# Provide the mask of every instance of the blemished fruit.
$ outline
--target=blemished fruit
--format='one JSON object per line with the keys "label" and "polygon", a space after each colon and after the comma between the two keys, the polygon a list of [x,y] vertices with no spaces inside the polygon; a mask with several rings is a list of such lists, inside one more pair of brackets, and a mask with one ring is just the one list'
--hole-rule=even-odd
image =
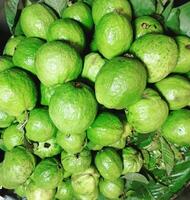
{"label": "blemished fruit", "polygon": [[170,110],[177,110],[181,108],[186,107],[190,102],[190,81],[184,77],[179,75],[171,75],[160,81],[156,83],[156,87],[166,100],[168,102]]}
{"label": "blemished fruit", "polygon": [[92,90],[86,85],[82,83],[76,82],[71,82],[64,84],[57,88],[56,92],[55,92],[50,101],[49,108],[49,113],[51,118],[53,122],[60,131],[62,132],[74,134],[79,134],[83,132],[91,125],[95,118],[97,111],[97,103],[94,95]]}
{"label": "blemished fruit", "polygon": [[127,119],[129,123],[137,132],[142,133],[148,133],[153,132],[159,129],[165,121],[168,115],[169,110],[168,107],[167,103],[163,100],[162,99],[157,92],[151,89],[147,88],[144,92],[142,99],[133,104],[134,105],[129,106],[128,110],[126,111]]}
{"label": "blemished fruit", "polygon": [[162,26],[159,22],[159,21],[152,17],[148,16],[142,16],[137,18],[136,18],[134,22],[135,31],[135,35],[136,39],[146,34],[151,33],[163,33],[163,28]]}
{"label": "blemished fruit", "polygon": [[65,41],[67,42],[77,50],[81,53],[84,49],[86,44],[86,40],[84,32],[82,28],[79,23],[74,20],[66,18],[67,19],[59,19],[53,22],[50,26],[48,30],[47,37],[48,41],[59,40]]}
{"label": "blemished fruit", "polygon": [[51,23],[55,21],[57,17],[56,16],[53,12],[54,11],[50,11],[50,8],[46,7],[45,5],[39,4],[31,4],[23,9],[21,13],[20,21],[21,27],[24,33],[27,37],[36,37],[44,39],[47,39],[47,35],[48,29]]}
{"label": "blemished fruit", "polygon": [[70,18],[75,20],[82,24],[84,28],[88,31],[90,31],[93,27],[93,21],[92,17],[91,10],[87,4],[82,2],[77,2],[75,3],[63,10],[62,14],[62,18]]}
{"label": "blemished fruit", "polygon": [[28,121],[26,125],[26,137],[31,140],[34,141],[41,142],[45,142],[45,141],[50,139],[55,135],[56,131],[57,131],[55,126],[51,120],[48,111],[48,109],[44,108],[35,108],[37,109],[33,109],[30,113]]}
{"label": "blemished fruit", "polygon": [[43,41],[37,38],[25,38],[18,44],[15,51],[13,55],[13,61],[14,65],[20,67],[29,71],[35,74],[36,74],[35,63],[35,58],[37,50],[45,43]]}
{"label": "blemished fruit", "polygon": [[180,73],[186,73],[190,71],[190,62],[189,58],[190,52],[190,38],[185,36],[177,36],[175,39],[179,49],[179,55],[177,64],[173,71],[173,72]]}
{"label": "blemished fruit", "polygon": [[108,108],[115,109],[123,109],[136,102],[140,99],[146,86],[147,73],[143,64],[139,60],[132,58],[116,57],[106,63],[99,72],[95,82],[95,90],[97,101],[101,104]]}
{"label": "blemished fruit", "polygon": [[123,15],[118,13],[113,12],[107,14],[103,17],[95,28],[95,32],[96,44],[99,51],[105,58],[110,59],[114,57],[122,54],[126,52],[129,48],[132,42],[133,38],[133,32],[131,24],[129,20]]}
{"label": "blemished fruit", "polygon": [[132,12],[130,4],[127,0],[94,0],[92,6],[92,14],[95,25],[97,25],[103,16],[111,12],[116,12],[125,15],[126,15],[130,20],[132,16]]}
{"label": "blemished fruit", "polygon": [[190,37],[188,24],[189,16],[189,2],[178,6],[175,1],[134,0],[32,0],[20,1],[5,1],[5,18],[11,34],[7,42],[3,40],[7,37],[0,37],[0,44],[6,44],[0,56],[0,197],[33,200],[124,200],[151,199],[168,200],[174,197],[190,180],[189,174],[190,152]]}
{"label": "blemished fruit", "polygon": [[67,44],[59,41],[53,41],[45,44],[41,46],[41,47],[37,52],[35,62],[35,64],[37,75],[39,79],[44,85],[49,86],[59,84],[70,81],[77,78],[81,72],[82,70],[82,60],[80,56],[76,51],[74,48]]}
{"label": "blemished fruit", "polygon": [[35,84],[28,74],[25,72],[19,69],[13,68],[11,68],[0,73],[0,83],[1,81],[0,88],[0,110],[5,112],[9,115],[14,116],[18,116],[27,110],[31,110],[35,107],[37,99],[37,93]]}
{"label": "blemished fruit", "polygon": [[180,110],[172,111],[164,124],[163,124],[161,132],[163,136],[169,140],[171,142],[180,146],[189,146],[190,142],[190,111],[186,109],[178,109]]}
{"label": "blemished fruit", "polygon": [[175,40],[168,36],[161,34],[147,34],[143,36],[134,41],[130,49],[130,52],[134,54],[136,56],[141,60],[143,61],[147,68],[148,74],[148,82],[151,83],[157,82],[163,79],[164,78],[173,71],[177,64],[178,52],[177,43],[176,45]]}

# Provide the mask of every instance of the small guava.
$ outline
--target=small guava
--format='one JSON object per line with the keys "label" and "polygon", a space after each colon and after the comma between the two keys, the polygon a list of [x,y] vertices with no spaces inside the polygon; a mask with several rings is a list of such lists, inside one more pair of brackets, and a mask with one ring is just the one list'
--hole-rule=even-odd
{"label": "small guava", "polygon": [[63,166],[66,171],[72,173],[72,174],[84,171],[85,170],[90,166],[92,159],[91,152],[89,150],[85,149],[83,149],[80,153],[74,154],[68,153],[64,151],[61,154],[61,162]]}
{"label": "small guava", "polygon": [[161,98],[157,92],[152,89],[148,88],[144,91],[143,97],[142,99],[138,101],[134,104],[128,107],[128,109],[126,112],[127,119],[129,123],[134,129],[136,131],[140,133],[148,133],[153,132],[159,129],[165,121],[168,115],[169,110],[168,107],[167,103]]}
{"label": "small guava", "polygon": [[8,115],[6,112],[0,111],[0,128],[6,128],[10,126],[15,119],[15,117]]}
{"label": "small guava", "polygon": [[106,148],[97,152],[95,159],[95,164],[99,172],[102,177],[109,180],[113,180],[119,178],[122,173],[123,167],[122,161],[119,155],[115,149],[111,148]]}
{"label": "small guava", "polygon": [[87,130],[87,136],[90,141],[95,144],[103,146],[106,146],[114,143],[120,139],[124,130],[123,125],[119,118],[115,115],[111,113],[107,112],[103,112],[99,114],[92,124]]}
{"label": "small guava", "polygon": [[12,61],[12,58],[8,56],[0,56],[0,72],[1,72],[7,69],[14,67],[14,65]]}

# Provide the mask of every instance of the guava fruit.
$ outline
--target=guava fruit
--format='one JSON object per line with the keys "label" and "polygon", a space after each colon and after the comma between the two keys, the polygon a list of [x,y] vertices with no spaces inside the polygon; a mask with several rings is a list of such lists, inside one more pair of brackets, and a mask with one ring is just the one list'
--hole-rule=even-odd
{"label": "guava fruit", "polygon": [[176,67],[174,68],[173,72],[182,73],[186,73],[190,71],[190,62],[189,58],[190,52],[190,38],[186,36],[178,36],[176,37],[175,38],[176,42],[178,46],[179,51],[179,55]]}
{"label": "guava fruit", "polygon": [[63,170],[61,166],[56,159],[52,158],[47,158],[45,159],[40,161],[36,167],[31,177],[37,187],[49,190],[55,189],[61,182],[63,178]]}
{"label": "guava fruit", "polygon": [[89,53],[89,54],[85,56],[84,60],[84,64],[82,73],[82,77],[86,78],[93,82],[95,82],[96,78],[97,75],[102,67],[105,63],[106,62],[105,59],[102,58],[100,54],[96,53]]}
{"label": "guava fruit", "polygon": [[89,150],[85,149],[83,149],[80,153],[74,154],[68,153],[64,151],[61,154],[61,162],[63,166],[66,171],[71,173],[72,174],[84,171],[85,170],[90,166],[92,159],[91,152]]}
{"label": "guava fruit", "polygon": [[170,110],[177,110],[186,106],[189,105],[190,99],[190,81],[184,77],[179,75],[171,75],[160,81],[156,83],[156,86],[159,91],[164,97],[168,103],[169,105]]}
{"label": "guava fruit", "polygon": [[143,163],[143,159],[141,155],[138,151],[131,147],[127,147],[123,149],[122,152],[123,164],[124,166],[122,174],[132,173],[137,172],[139,172],[142,167]]}
{"label": "guava fruit", "polygon": [[102,17],[111,12],[116,12],[125,15],[126,15],[130,20],[132,16],[132,12],[130,4],[127,0],[93,0],[92,9],[92,14],[95,25],[97,25],[101,19]]}
{"label": "guava fruit", "polygon": [[163,125],[161,130],[161,134],[169,141],[179,146],[190,146],[190,110],[186,109],[181,109],[173,111],[172,111]]}
{"label": "guava fruit", "polygon": [[4,71],[4,70],[14,67],[14,65],[12,61],[12,58],[7,56],[0,56],[0,72]]}
{"label": "guava fruit", "polygon": [[150,16],[141,16],[137,18],[136,18],[134,22],[135,32],[136,39],[146,34],[151,33],[163,33],[163,28],[161,24],[160,25],[159,21],[154,18]]}
{"label": "guava fruit", "polygon": [[55,126],[50,118],[47,108],[35,108],[30,112],[28,121],[26,125],[26,134],[27,138],[33,141],[40,142],[44,142],[50,139],[54,136],[57,131],[56,127]]}
{"label": "guava fruit", "polygon": [[33,147],[34,154],[38,156],[43,159],[47,157],[52,157],[60,153],[62,149],[56,142],[55,136],[54,138],[53,136],[52,138],[46,141],[42,142],[34,143],[34,149]]}
{"label": "guava fruit", "polygon": [[97,152],[95,159],[95,164],[99,172],[102,177],[109,180],[113,180],[119,178],[122,173],[123,168],[122,163],[122,161],[117,151],[112,148],[106,148]]}
{"label": "guava fruit", "polygon": [[178,50],[177,45],[174,39],[166,35],[160,34],[151,34],[151,33],[143,36],[134,41],[132,45],[131,44],[130,52],[132,53],[141,60],[143,61],[147,68],[148,74],[148,82],[151,83],[157,82],[163,79],[164,78],[173,71],[176,66],[178,57]]}
{"label": "guava fruit", "polygon": [[71,185],[71,181],[69,178],[68,180],[62,181],[58,186],[57,190],[56,195],[55,194],[56,199],[63,200],[73,200],[73,190]]}
{"label": "guava fruit", "polygon": [[73,174],[71,178],[71,184],[74,192],[78,194],[84,195],[88,195],[92,193],[97,189],[99,181],[99,174],[95,168],[93,167],[91,167],[87,169],[78,173]]}
{"label": "guava fruit", "polygon": [[114,180],[109,180],[101,178],[99,183],[99,187],[101,194],[103,194],[106,198],[113,199],[117,199],[123,194],[124,190],[124,179],[120,178],[118,178]]}
{"label": "guava fruit", "polygon": [[86,85],[82,83],[78,82],[70,82],[68,83],[62,84],[61,86],[57,88],[55,92],[50,101],[49,108],[49,113],[52,120],[56,127],[62,132],[73,134],[79,134],[83,132],[91,125],[95,118],[97,111],[97,103],[94,95],[92,90]]}
{"label": "guava fruit", "polygon": [[100,113],[92,124],[87,130],[87,136],[88,138],[92,143],[100,145],[105,146],[112,144],[120,139],[122,134],[124,130],[123,125],[119,118],[115,115],[111,113],[107,112],[104,112]]}
{"label": "guava fruit", "polygon": [[78,77],[82,70],[82,60],[80,56],[76,50],[68,44],[65,43],[60,41],[52,41],[46,43],[39,48],[36,54],[35,64],[37,75],[37,76],[42,83],[47,86],[50,86],[63,83],[66,82],[76,79]]}
{"label": "guava fruit", "polygon": [[86,136],[86,132],[84,132],[80,134],[75,134],[63,133],[59,131],[58,131],[56,135],[56,140],[58,145],[59,144],[66,152],[74,154],[81,152],[84,147],[85,143]]}
{"label": "guava fruit", "polygon": [[169,110],[168,107],[167,103],[161,98],[157,92],[152,89],[148,88],[144,91],[143,98],[132,105],[128,107],[128,109],[126,112],[127,119],[129,123],[137,132],[142,133],[148,133],[153,132],[159,129],[165,121],[168,115]]}
{"label": "guava fruit", "polygon": [[3,143],[7,149],[8,150],[12,150],[14,147],[24,144],[24,132],[23,130],[19,130],[17,126],[19,125],[17,124],[13,124],[15,125],[12,125],[5,129],[3,133]]}
{"label": "guava fruit", "polygon": [[14,116],[18,116],[24,112],[24,111],[33,109],[35,107],[37,99],[37,94],[36,87],[34,82],[27,73],[19,69],[15,68],[10,68],[0,73],[0,94],[1,92],[0,99],[0,110],[7,113],[9,115]]}
{"label": "guava fruit", "polygon": [[0,111],[0,128],[5,128],[10,126],[11,124],[15,119],[15,117],[8,115],[6,112]]}
{"label": "guava fruit", "polygon": [[101,104],[108,108],[113,109],[122,109],[126,108],[130,105],[138,101],[141,97],[145,88],[147,76],[145,66],[139,60],[132,58],[119,57],[115,57],[106,63],[102,68],[98,74],[95,83],[95,90],[97,101]]}
{"label": "guava fruit", "polygon": [[44,41],[41,40],[37,38],[26,38],[22,40],[17,46],[13,56],[13,61],[14,65],[20,67],[29,71],[35,74],[36,74],[35,62],[35,58],[37,50],[44,44]]}
{"label": "guava fruit", "polygon": [[33,155],[27,150],[23,147],[16,147],[9,151],[5,152],[5,157],[3,161],[2,172],[2,177],[3,187],[9,189],[14,189],[18,187],[18,186],[22,184],[29,178],[33,171],[35,167],[35,160]]}
{"label": "guava fruit", "polygon": [[114,12],[106,14],[102,17],[100,21],[95,28],[95,38],[98,50],[105,58],[110,59],[114,57],[122,54],[128,50],[132,42],[133,38],[133,30],[130,21],[124,15]]}

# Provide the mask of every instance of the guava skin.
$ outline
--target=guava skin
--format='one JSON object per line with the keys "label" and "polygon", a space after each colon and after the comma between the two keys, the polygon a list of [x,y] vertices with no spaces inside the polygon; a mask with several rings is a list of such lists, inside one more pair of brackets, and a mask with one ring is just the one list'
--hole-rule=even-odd
{"label": "guava skin", "polygon": [[178,57],[178,49],[175,40],[168,36],[160,34],[151,34],[151,33],[143,36],[134,41],[132,45],[131,44],[130,52],[134,54],[136,56],[141,60],[143,61],[147,68],[148,72],[148,82],[151,83],[157,82],[163,79],[164,78],[173,71],[176,66]]}
{"label": "guava skin", "polygon": [[169,141],[177,145],[182,146],[190,146],[190,111],[186,109],[180,109],[171,112],[166,121],[163,125],[161,130],[161,134]]}
{"label": "guava skin", "polygon": [[102,58],[100,54],[96,53],[89,53],[89,54],[85,56],[83,69],[82,73],[82,77],[86,78],[93,82],[95,82],[97,75],[101,69],[102,67],[105,63],[106,62],[105,59]]}
{"label": "guava skin", "polygon": [[18,124],[13,124],[15,125],[12,125],[5,129],[3,133],[3,143],[8,150],[12,150],[15,146],[18,146],[24,144],[24,132],[21,130],[20,130],[17,128]]}
{"label": "guava skin", "polygon": [[110,59],[114,57],[122,54],[128,50],[132,42],[133,38],[133,30],[130,22],[125,16],[118,13],[112,12],[114,13],[109,13],[102,17],[102,18],[98,24],[95,29],[95,35],[97,47],[99,51],[105,58]]}
{"label": "guava skin", "polygon": [[46,43],[39,48],[36,54],[35,64],[37,75],[40,80],[44,85],[49,86],[60,84],[70,81],[77,78],[81,72],[82,70],[82,60],[80,56],[76,50],[74,48],[67,44],[60,41],[52,41]]}
{"label": "guava skin", "polygon": [[20,35],[18,36],[14,36],[10,37],[5,46],[3,51],[3,55],[13,56],[17,46],[24,38],[25,40],[25,37]]}
{"label": "guava skin", "polygon": [[137,132],[144,134],[148,133],[153,132],[159,129],[165,121],[168,115],[169,111],[167,103],[163,100],[162,99],[157,92],[149,88],[147,88],[144,92],[143,98],[132,105],[128,107],[128,109],[126,112],[126,116],[129,123]]}
{"label": "guava skin", "polygon": [[120,195],[122,195],[124,191],[123,192],[124,188],[124,179],[120,178],[116,179],[112,181],[101,178],[99,183],[99,187],[101,194],[103,194],[106,198],[113,199],[118,199]]}
{"label": "guava skin", "polygon": [[26,125],[26,134],[27,138],[33,141],[40,142],[44,142],[50,139],[54,136],[57,131],[57,130],[49,116],[48,109],[44,108],[34,108],[30,113],[28,121]]}
{"label": "guava skin", "polygon": [[139,152],[131,147],[127,147],[122,150],[122,155],[124,168],[122,174],[132,173],[139,172],[142,167],[143,163],[143,159],[140,153],[141,152]]}
{"label": "guava skin", "polygon": [[132,12],[130,4],[127,0],[94,0],[92,6],[92,14],[95,25],[97,25],[103,16],[111,12],[117,12],[121,14],[126,15],[130,20],[132,16]]}
{"label": "guava skin", "polygon": [[57,191],[55,196],[57,198],[55,199],[64,200],[73,200],[73,190],[71,184],[71,180],[66,180],[62,182],[58,185]]}
{"label": "guava skin", "polygon": [[177,110],[187,106],[188,104],[189,106],[190,98],[190,81],[184,77],[179,75],[171,75],[160,81],[156,83],[156,86],[159,91],[164,97],[165,98],[169,105],[170,110]]}
{"label": "guava skin", "polygon": [[134,22],[135,30],[136,39],[146,34],[151,33],[163,33],[163,28],[161,24],[160,25],[159,21],[154,18],[150,16],[143,16],[136,18]]}
{"label": "guava skin", "polygon": [[96,79],[95,86],[95,90],[97,101],[102,104],[107,108],[116,109],[123,109],[136,102],[140,99],[146,86],[147,75],[146,70],[144,66],[141,62],[136,59],[132,58],[119,57],[115,57],[104,65],[100,71]]}
{"label": "guava skin", "polygon": [[95,164],[99,172],[102,177],[109,180],[113,180],[119,178],[122,173],[123,168],[122,163],[122,161],[118,153],[112,148],[106,148],[98,152],[97,153],[95,159]]}
{"label": "guava skin", "polygon": [[59,144],[66,152],[74,154],[81,152],[85,145],[86,137],[86,132],[84,132],[80,134],[73,134],[63,133],[59,131],[58,131],[56,135],[56,140],[57,144]]}
{"label": "guava skin", "polygon": [[119,118],[115,115],[111,113],[107,112],[102,112],[104,113],[99,114],[95,120],[92,124],[87,130],[87,136],[88,138],[92,143],[100,145],[105,146],[112,144],[120,139],[124,130],[123,125]]}
{"label": "guava skin", "polygon": [[87,4],[83,2],[76,2],[62,11],[61,16],[63,18],[70,18],[75,20],[82,24],[84,28],[86,31],[90,31],[93,27],[93,21],[92,17],[91,10]]}
{"label": "guava skin", "polygon": [[31,181],[27,187],[26,190],[26,196],[27,200],[54,200],[55,194],[55,189],[45,189],[38,186],[32,181]]}
{"label": "guava skin", "polygon": [[9,189],[14,189],[18,187],[18,186],[22,184],[29,178],[33,171],[35,167],[35,160],[33,155],[23,147],[15,147],[10,151],[8,151],[5,153],[5,157],[3,163],[2,169],[3,173],[2,177],[3,183],[3,187]]}
{"label": "guava skin", "polygon": [[95,168],[93,167],[91,167],[79,173],[76,173],[72,175],[71,180],[72,187],[75,193],[82,195],[89,195],[96,191],[98,187],[99,179],[99,174]]}
{"label": "guava skin", "polygon": [[34,154],[38,156],[43,159],[48,157],[52,157],[59,154],[60,153],[62,149],[56,142],[56,141],[55,137],[52,137],[52,138],[44,142],[42,142],[34,143],[34,149],[33,147]]}
{"label": "guava skin", "polygon": [[0,56],[0,72],[1,72],[7,69],[14,67],[14,65],[12,61],[12,58],[8,56]]}
{"label": "guava skin", "polygon": [[90,141],[87,143],[87,147],[89,150],[96,151],[100,150],[104,147],[102,145],[94,144],[94,143]]}
{"label": "guava skin", "polygon": [[22,29],[24,33],[27,37],[35,37],[45,39],[47,39],[47,32],[49,27],[51,23],[55,21],[57,17],[54,14],[50,8],[48,8],[44,5],[40,4],[33,4],[28,6],[27,6],[22,10],[20,18],[20,24]]}
{"label": "guava skin", "polygon": [[49,27],[47,35],[48,41],[59,40],[66,41],[78,51],[81,52],[84,50],[86,44],[86,40],[84,32],[82,28],[79,24],[79,23],[74,20],[70,19],[66,18],[68,19],[59,19],[53,22]]}
{"label": "guava skin", "polygon": [[33,73],[34,74],[36,74],[35,63],[35,58],[37,50],[44,44],[44,41],[41,40],[37,38],[26,38],[22,40],[17,46],[13,56],[13,61],[14,65],[20,67],[29,71]]}
{"label": "guava skin", "polygon": [[63,178],[63,170],[60,164],[53,158],[47,158],[43,160],[36,166],[36,167],[31,177],[37,187],[38,186],[39,188],[48,189],[55,189],[61,182]]}
{"label": "guava skin", "polygon": [[99,196],[99,192],[97,188],[93,193],[89,194],[83,194],[83,195],[76,193],[74,195],[75,199],[80,200],[97,200]]}
{"label": "guava skin", "polygon": [[11,68],[0,73],[0,80],[1,84],[0,85],[0,94],[1,92],[0,99],[0,110],[5,112],[9,115],[14,116],[18,116],[24,112],[24,111],[33,109],[35,107],[37,99],[37,93],[35,84],[33,81],[26,72],[16,68]]}
{"label": "guava skin", "polygon": [[97,111],[97,103],[94,95],[92,90],[86,85],[82,83],[78,83],[70,82],[60,86],[56,91],[52,97],[50,101],[49,108],[49,113],[51,118],[53,122],[60,131],[63,132],[73,134],[79,134],[83,132],[91,125],[95,118]]}
{"label": "guava skin", "polygon": [[176,42],[178,46],[179,51],[179,55],[177,64],[174,70],[173,71],[173,72],[182,73],[186,73],[190,71],[190,62],[189,58],[190,54],[190,38],[185,36],[179,36],[175,37]]}
{"label": "guava skin", "polygon": [[48,87],[41,83],[40,85],[40,89],[41,99],[40,101],[41,105],[48,106],[50,102],[51,97],[52,97],[55,92],[56,88],[60,86],[60,84],[55,85]]}
{"label": "guava skin", "polygon": [[85,149],[79,153],[75,154],[68,153],[64,151],[61,154],[61,162],[63,166],[66,171],[71,173],[72,174],[81,172],[85,170],[90,166],[92,159],[91,152],[89,150]]}
{"label": "guava skin", "polygon": [[15,117],[11,116],[9,116],[6,112],[0,111],[0,128],[5,128],[10,126],[11,124],[15,119]]}

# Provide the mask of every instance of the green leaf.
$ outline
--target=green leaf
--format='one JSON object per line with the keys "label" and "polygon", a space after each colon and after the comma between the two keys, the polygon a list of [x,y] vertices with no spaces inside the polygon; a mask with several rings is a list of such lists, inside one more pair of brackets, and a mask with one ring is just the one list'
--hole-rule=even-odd
{"label": "green leaf", "polygon": [[157,0],[156,12],[157,14],[161,14],[163,12],[164,8],[164,6],[161,0]]}
{"label": "green leaf", "polygon": [[4,4],[5,12],[6,20],[9,28],[11,32],[12,34],[13,32],[13,28],[15,24],[15,18],[17,13],[17,9],[19,4],[19,0],[6,0]]}
{"label": "green leaf", "polygon": [[172,11],[174,0],[170,0],[168,4],[164,10],[162,14],[162,15],[164,18],[164,20],[167,20],[169,16],[171,11]]}
{"label": "green leaf", "polygon": [[61,15],[61,11],[66,7],[67,7],[67,6],[69,2],[69,0],[44,0],[44,4],[45,3],[52,8],[60,15]]}
{"label": "green leaf", "polygon": [[145,176],[139,173],[128,173],[123,177],[128,181],[134,181],[146,184],[150,183],[149,182]]}
{"label": "green leaf", "polygon": [[164,162],[166,171],[168,175],[170,174],[173,168],[175,163],[175,159],[174,154],[170,146],[167,142],[163,137],[160,137],[161,150],[163,162]]}
{"label": "green leaf", "polygon": [[93,0],[78,0],[78,2],[82,2],[86,3],[91,6],[92,6]]}
{"label": "green leaf", "polygon": [[190,2],[187,3],[179,7],[180,11],[180,17],[179,15],[180,23],[180,33],[183,34],[184,34],[190,37],[190,24],[189,26],[190,22]]}
{"label": "green leaf", "polygon": [[145,15],[150,15],[155,13],[156,9],[156,0],[143,0],[143,2],[142,4],[142,0],[130,0],[130,2],[132,6],[134,13],[135,16],[137,17]]}

